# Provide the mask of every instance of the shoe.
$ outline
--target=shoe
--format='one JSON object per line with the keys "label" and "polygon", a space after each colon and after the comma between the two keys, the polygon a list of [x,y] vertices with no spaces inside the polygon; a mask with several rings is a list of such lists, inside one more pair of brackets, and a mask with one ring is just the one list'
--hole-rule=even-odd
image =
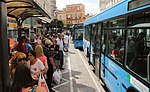
{"label": "shoe", "polygon": [[53,89],[51,90],[49,91],[51,92],[57,92],[53,90]]}

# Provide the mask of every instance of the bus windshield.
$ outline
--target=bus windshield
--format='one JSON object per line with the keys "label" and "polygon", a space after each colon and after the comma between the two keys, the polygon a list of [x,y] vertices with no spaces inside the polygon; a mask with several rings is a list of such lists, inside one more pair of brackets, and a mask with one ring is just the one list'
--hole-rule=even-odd
{"label": "bus windshield", "polygon": [[74,37],[72,37],[76,40],[82,40],[83,38],[83,23],[77,23],[73,25]]}
{"label": "bus windshield", "polygon": [[75,32],[75,39],[79,39],[82,40],[83,38],[83,29],[76,29]]}

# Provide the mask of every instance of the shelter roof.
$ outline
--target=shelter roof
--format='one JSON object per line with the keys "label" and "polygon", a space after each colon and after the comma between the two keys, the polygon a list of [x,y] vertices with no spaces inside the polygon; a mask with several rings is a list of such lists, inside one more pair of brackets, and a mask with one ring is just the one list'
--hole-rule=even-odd
{"label": "shelter roof", "polygon": [[50,14],[45,10],[43,6],[38,3],[37,4],[37,0],[6,0],[7,6],[7,15],[10,17],[16,18],[18,20],[23,22],[26,18],[33,17],[46,17],[50,19],[50,15],[49,17]]}

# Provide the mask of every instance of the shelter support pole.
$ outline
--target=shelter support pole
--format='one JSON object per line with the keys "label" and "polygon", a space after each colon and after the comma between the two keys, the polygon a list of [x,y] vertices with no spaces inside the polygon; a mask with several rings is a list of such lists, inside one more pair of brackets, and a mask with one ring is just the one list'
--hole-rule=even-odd
{"label": "shelter support pole", "polygon": [[22,51],[22,38],[21,40],[22,30],[21,25],[22,24],[18,23],[18,39],[19,45],[18,43],[19,47],[18,49],[21,53]]}
{"label": "shelter support pole", "polygon": [[31,16],[30,20],[31,18],[31,24],[30,37],[30,41],[33,43],[35,39],[34,34],[34,29],[33,24],[34,26],[33,19]]}
{"label": "shelter support pole", "polygon": [[9,54],[8,47],[9,49],[7,34],[7,10],[6,1],[4,0],[0,0],[0,92],[8,92],[9,88],[9,84],[10,80],[9,79],[9,62],[8,57],[9,59],[9,55],[8,52]]}

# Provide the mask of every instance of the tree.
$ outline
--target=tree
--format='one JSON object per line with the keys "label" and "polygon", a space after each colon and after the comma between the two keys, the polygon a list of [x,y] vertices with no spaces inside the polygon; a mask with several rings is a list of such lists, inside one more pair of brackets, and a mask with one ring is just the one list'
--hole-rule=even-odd
{"label": "tree", "polygon": [[57,19],[55,19],[49,24],[51,25],[49,25],[53,32],[54,30],[57,34],[57,32],[61,32],[61,30],[62,30],[64,25],[62,21]]}

